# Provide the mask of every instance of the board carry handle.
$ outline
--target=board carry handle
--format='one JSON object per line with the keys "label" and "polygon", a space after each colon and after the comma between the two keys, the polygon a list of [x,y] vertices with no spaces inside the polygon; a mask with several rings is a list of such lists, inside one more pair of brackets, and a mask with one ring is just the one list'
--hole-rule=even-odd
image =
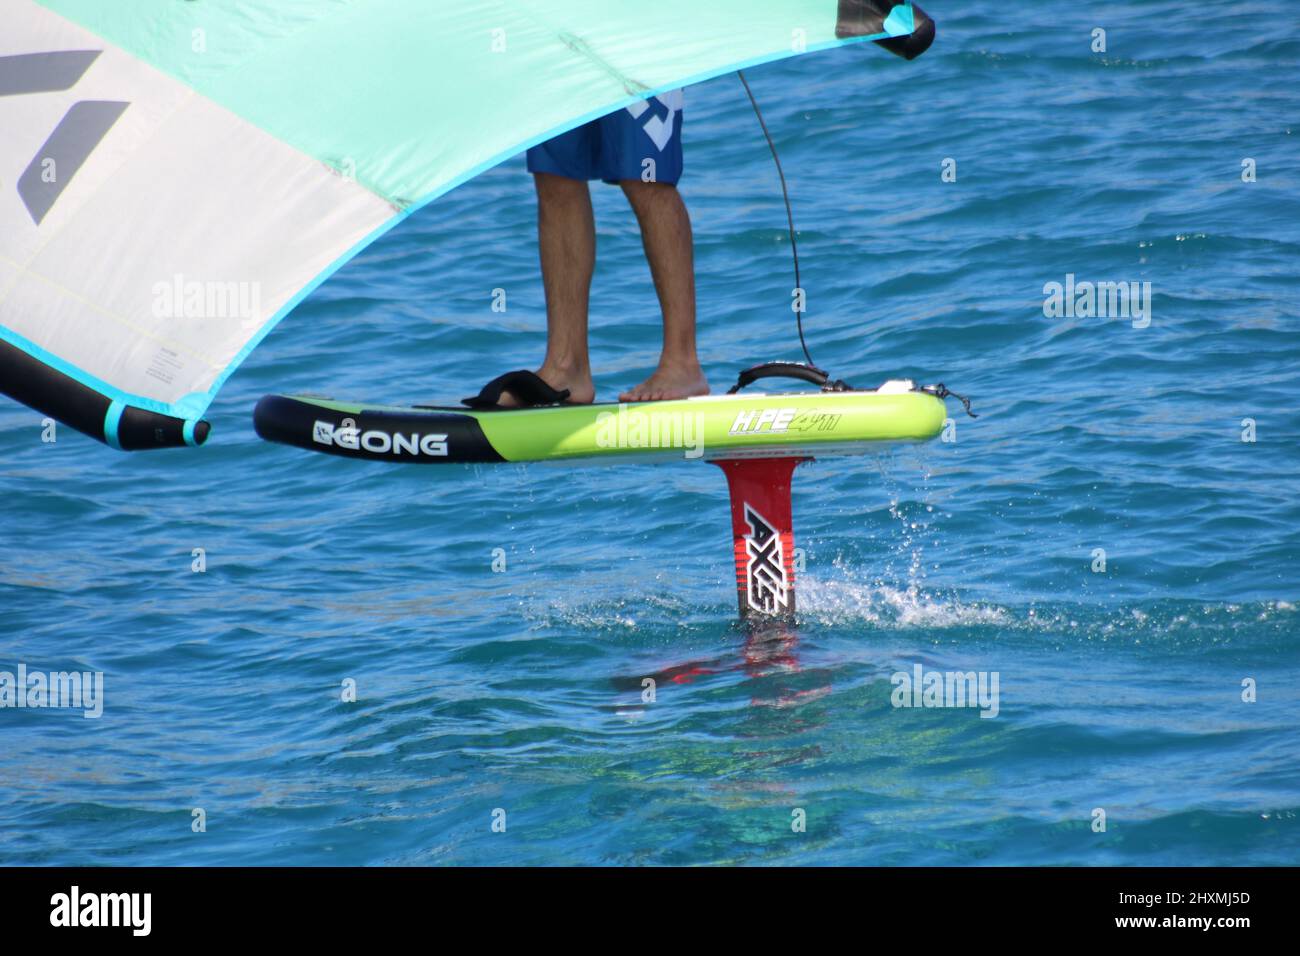
{"label": "board carry handle", "polygon": [[762,378],[777,377],[792,378],[808,382],[818,386],[824,391],[841,391],[852,390],[851,386],[841,380],[831,380],[828,372],[810,364],[785,361],[773,361],[759,364],[746,369],[741,372],[736,383],[728,390],[727,394],[735,394],[745,387]]}

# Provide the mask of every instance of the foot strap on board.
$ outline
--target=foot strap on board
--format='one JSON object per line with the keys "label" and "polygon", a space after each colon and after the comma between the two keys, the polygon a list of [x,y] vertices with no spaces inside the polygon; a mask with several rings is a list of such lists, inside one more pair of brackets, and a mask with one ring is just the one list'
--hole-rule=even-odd
{"label": "foot strap on board", "polygon": [[485,385],[477,396],[462,399],[462,404],[477,409],[515,406],[500,406],[500,400],[503,392],[507,391],[524,407],[560,404],[570,397],[569,389],[556,390],[535,373],[528,370],[517,370],[500,375]]}

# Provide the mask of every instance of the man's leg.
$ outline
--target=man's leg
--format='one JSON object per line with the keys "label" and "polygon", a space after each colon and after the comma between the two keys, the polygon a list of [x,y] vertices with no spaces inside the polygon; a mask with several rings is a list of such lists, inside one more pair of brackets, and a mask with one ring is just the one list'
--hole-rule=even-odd
{"label": "man's leg", "polygon": [[[569,402],[588,403],[595,398],[588,353],[588,309],[590,286],[594,270],[596,236],[588,182],[547,173],[534,173],[538,202],[538,233],[540,260],[547,310],[548,341],[545,359],[537,374],[555,389],[570,389]],[[500,400],[503,405],[518,404],[507,391]]]}
{"label": "man's leg", "polygon": [[663,315],[664,343],[657,369],[646,381],[619,396],[621,401],[643,401],[682,398],[709,393],[709,386],[698,361],[695,338],[695,296],[692,231],[688,212],[676,187],[665,183],[621,179],[620,184],[638,219],[644,247]]}

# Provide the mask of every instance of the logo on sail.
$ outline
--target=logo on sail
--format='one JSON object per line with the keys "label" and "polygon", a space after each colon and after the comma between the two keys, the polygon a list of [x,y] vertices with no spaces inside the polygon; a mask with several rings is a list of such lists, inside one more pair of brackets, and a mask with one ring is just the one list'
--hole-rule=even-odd
{"label": "logo on sail", "polygon": [[[71,106],[18,179],[17,190],[34,223],[39,226],[70,182],[130,103],[117,101],[83,100]],[[102,51],[76,50],[0,56],[0,97],[65,91],[76,85]]]}

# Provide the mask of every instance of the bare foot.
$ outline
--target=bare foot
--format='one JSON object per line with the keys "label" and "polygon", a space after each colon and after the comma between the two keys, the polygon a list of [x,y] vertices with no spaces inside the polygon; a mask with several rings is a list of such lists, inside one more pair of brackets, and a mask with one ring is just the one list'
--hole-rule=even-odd
{"label": "bare foot", "polygon": [[709,394],[709,385],[698,363],[666,365],[662,363],[645,382],[619,395],[620,401],[630,402],[679,399]]}
{"label": "bare foot", "polygon": [[[563,369],[544,365],[535,373],[558,392],[568,388],[570,394],[564,401],[569,404],[591,404],[595,396],[594,385],[589,368],[580,370],[574,369]],[[521,403],[508,391],[503,391],[498,404],[503,407],[520,407]]]}

